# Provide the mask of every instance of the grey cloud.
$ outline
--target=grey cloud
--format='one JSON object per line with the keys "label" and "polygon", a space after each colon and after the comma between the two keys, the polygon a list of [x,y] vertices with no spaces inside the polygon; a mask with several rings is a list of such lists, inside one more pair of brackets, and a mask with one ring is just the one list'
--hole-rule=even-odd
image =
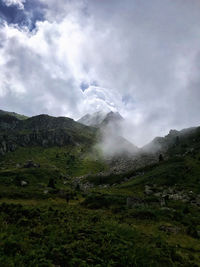
{"label": "grey cloud", "polygon": [[[35,47],[21,43],[19,34],[14,39],[8,38],[0,48],[8,61],[0,71],[0,75],[6,78],[6,95],[0,96],[3,108],[11,109],[31,114],[47,112],[56,115],[69,115],[76,118],[82,115],[81,113],[96,111],[97,107],[113,106],[125,117],[131,121],[131,126],[126,126],[126,133],[132,141],[140,145],[146,143],[156,135],[164,135],[171,128],[189,127],[200,122],[199,104],[200,68],[199,64],[200,42],[199,38],[200,26],[200,2],[196,0],[185,1],[179,0],[168,0],[164,1],[156,0],[147,1],[133,0],[103,0],[49,1],[39,0],[45,5],[44,12],[45,21],[40,24],[34,33],[45,46],[44,53],[40,52],[39,42]],[[88,85],[97,80],[100,89],[92,88],[93,93],[82,92],[79,87],[84,80]],[[14,80],[18,82],[24,89],[24,93],[15,92]],[[96,94],[97,90],[102,90],[102,94]],[[33,37],[29,42],[34,42]],[[15,47],[11,46],[14,41]]]}
{"label": "grey cloud", "polygon": [[52,68],[52,74],[46,66],[59,66],[55,61],[52,55],[51,59],[43,57],[34,50],[27,46],[26,43],[20,43],[19,38],[14,37],[8,39],[3,51],[8,56],[7,61],[3,66],[4,77],[6,78],[6,82],[4,84],[4,88],[5,96],[1,98],[1,102],[2,108],[13,110],[29,115],[41,113],[48,113],[54,115],[64,115],[68,114],[72,116],[76,111],[78,102],[80,97],[76,82],[73,77],[69,69],[65,69],[65,79],[59,78],[52,75],[55,70],[56,69]]}

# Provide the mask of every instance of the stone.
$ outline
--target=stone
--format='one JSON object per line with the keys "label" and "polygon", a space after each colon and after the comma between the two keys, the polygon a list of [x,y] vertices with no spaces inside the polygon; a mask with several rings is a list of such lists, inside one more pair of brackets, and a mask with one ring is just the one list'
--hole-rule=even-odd
{"label": "stone", "polygon": [[160,201],[160,206],[162,207],[166,206],[165,198],[161,198]]}
{"label": "stone", "polygon": [[167,233],[177,234],[180,230],[181,229],[175,226],[173,226],[161,225],[159,228],[159,230]]}
{"label": "stone", "polygon": [[146,195],[150,195],[153,194],[153,191],[150,186],[146,185],[145,186],[145,193]]}
{"label": "stone", "polygon": [[21,182],[21,186],[26,186],[28,183],[26,181],[22,180]]}
{"label": "stone", "polygon": [[154,193],[154,196],[159,197],[161,197],[162,193],[160,192],[156,192],[158,193]]}
{"label": "stone", "polygon": [[174,200],[182,200],[183,198],[183,196],[177,193],[175,194],[173,194],[169,195],[169,199]]}
{"label": "stone", "polygon": [[36,168],[40,167],[40,165],[35,163],[31,160],[28,160],[24,165],[23,167],[26,168]]}

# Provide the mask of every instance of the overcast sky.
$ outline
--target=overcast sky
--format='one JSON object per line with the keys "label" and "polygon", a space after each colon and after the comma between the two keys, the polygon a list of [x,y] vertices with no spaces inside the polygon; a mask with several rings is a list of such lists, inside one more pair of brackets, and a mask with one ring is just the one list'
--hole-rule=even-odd
{"label": "overcast sky", "polygon": [[142,145],[156,136],[165,134],[172,128],[180,129],[186,127],[200,125],[200,0],[194,0],[60,0],[0,0],[0,109],[18,112],[27,115],[33,115],[44,113],[56,116],[64,115],[77,119],[86,113],[104,109],[118,111],[126,118],[131,121],[132,126],[127,131],[128,136],[135,144]]}

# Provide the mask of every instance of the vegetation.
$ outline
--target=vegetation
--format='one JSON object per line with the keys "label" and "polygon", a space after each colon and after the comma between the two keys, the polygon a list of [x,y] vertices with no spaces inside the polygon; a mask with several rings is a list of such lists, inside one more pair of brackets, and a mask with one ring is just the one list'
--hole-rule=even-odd
{"label": "vegetation", "polygon": [[156,163],[140,168],[120,173],[108,173],[109,166],[102,157],[100,152],[92,150],[86,138],[79,145],[69,144],[61,146],[41,146],[37,145],[19,146],[13,151],[9,151],[0,157],[0,266],[8,267],[13,266],[113,266],[191,266],[195,267],[200,266],[200,162],[199,132],[194,135],[185,135],[171,140],[169,136],[163,142],[170,142],[169,150],[162,152],[162,160],[159,151]]}
{"label": "vegetation", "polygon": [[15,117],[20,120],[24,120],[28,118],[28,116],[23,115],[13,112],[11,112],[0,110],[0,116],[5,115],[9,115]]}
{"label": "vegetation", "polygon": [[[173,159],[153,165],[132,173],[128,181],[124,182],[125,174],[120,183],[110,186],[113,182],[113,176],[107,187],[96,186],[86,192],[76,189],[73,185],[73,177],[68,180],[64,174],[64,166],[57,159],[62,162],[62,150],[60,150],[58,159],[55,152],[56,148],[41,152],[38,148],[30,149],[29,158],[40,164],[40,167],[26,168],[12,168],[27,158],[26,149],[21,149],[6,155],[1,162],[1,166],[5,168],[0,173],[0,209],[1,213],[0,220],[0,238],[1,242],[0,255],[0,266],[53,266],[57,265],[64,266],[161,266],[199,266],[200,258],[199,232],[200,228],[199,206],[179,201],[169,200],[166,208],[160,207],[154,195],[145,195],[145,184],[151,185],[156,184],[156,190],[168,187],[175,187],[188,192],[192,190],[198,195],[199,191],[197,183],[200,172],[198,155],[193,158],[189,156],[179,159]],[[141,198],[146,204],[132,207],[127,206],[127,197],[134,197]],[[20,181],[27,181],[26,185],[22,186]],[[54,162],[55,168],[50,165]]]}

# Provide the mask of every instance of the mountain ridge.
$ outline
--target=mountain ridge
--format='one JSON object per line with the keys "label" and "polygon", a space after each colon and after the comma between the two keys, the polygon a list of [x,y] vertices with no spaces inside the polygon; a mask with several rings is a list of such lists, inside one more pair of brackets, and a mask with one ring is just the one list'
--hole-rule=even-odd
{"label": "mountain ridge", "polygon": [[122,116],[117,112],[110,111],[110,112],[99,111],[91,114],[87,114],[80,118],[77,122],[79,122],[88,126],[101,127],[106,125],[110,123],[119,122],[124,120]]}

